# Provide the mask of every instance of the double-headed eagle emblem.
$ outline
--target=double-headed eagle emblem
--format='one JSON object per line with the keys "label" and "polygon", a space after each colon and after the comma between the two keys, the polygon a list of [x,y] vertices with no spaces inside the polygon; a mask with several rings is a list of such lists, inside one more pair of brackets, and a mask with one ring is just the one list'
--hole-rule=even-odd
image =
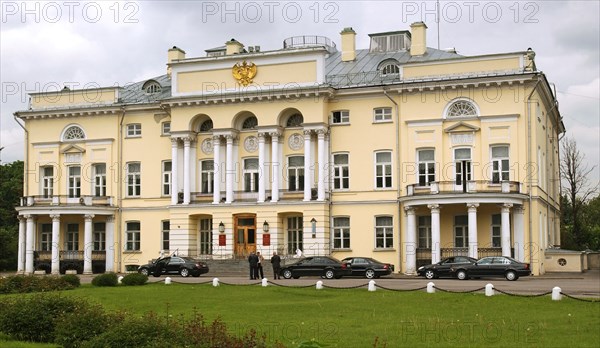
{"label": "double-headed eagle emblem", "polygon": [[244,86],[253,83],[253,79],[257,73],[257,66],[253,63],[248,64],[245,60],[241,63],[243,64],[237,63],[233,66],[232,71],[233,76],[238,82]]}

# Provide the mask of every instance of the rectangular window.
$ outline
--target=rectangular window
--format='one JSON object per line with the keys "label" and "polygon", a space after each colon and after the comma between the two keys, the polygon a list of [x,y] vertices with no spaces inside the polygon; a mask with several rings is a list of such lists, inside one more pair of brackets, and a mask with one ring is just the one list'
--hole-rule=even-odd
{"label": "rectangular window", "polygon": [[435,163],[434,150],[418,150],[417,154],[418,166],[418,180],[419,186],[429,186],[431,182],[435,182]]}
{"label": "rectangular window", "polygon": [[333,160],[334,164],[333,171],[334,171],[333,175],[334,189],[349,189],[349,154],[333,154]]}
{"label": "rectangular window", "polygon": [[386,107],[382,108],[375,108],[374,111],[374,122],[390,122],[392,119],[392,108]]}
{"label": "rectangular window", "polygon": [[137,162],[127,164],[127,196],[132,197],[139,197],[141,193],[141,163]]}
{"label": "rectangular window", "polygon": [[43,224],[41,225],[40,244],[40,251],[51,251],[52,243],[52,224]]}
{"label": "rectangular window", "polygon": [[287,248],[288,254],[295,254],[298,249],[303,251],[303,225],[302,216],[296,217],[288,217],[287,222]]}
{"label": "rectangular window", "polygon": [[163,122],[162,125],[162,135],[169,135],[171,131],[171,122]]}
{"label": "rectangular window", "polygon": [[44,167],[41,169],[42,173],[42,194],[44,198],[49,198],[53,196],[54,176],[53,171],[53,167],[49,166],[51,167]]}
{"label": "rectangular window", "polygon": [[497,248],[501,247],[501,214],[493,214],[491,217],[492,222],[491,223],[491,241],[492,247]]}
{"label": "rectangular window", "polygon": [[96,197],[102,197],[106,196],[106,164],[94,164],[93,167],[94,183],[94,187],[93,192]]}
{"label": "rectangular window", "polygon": [[460,148],[454,150],[455,166],[455,175],[456,179],[455,184],[458,185],[463,185],[464,181],[472,181],[471,156],[471,148]]}
{"label": "rectangular window", "polygon": [[162,248],[163,251],[169,251],[170,249],[170,220],[165,220],[161,222]]}
{"label": "rectangular window", "polygon": [[106,249],[106,226],[105,222],[98,222],[93,224],[93,250],[96,251],[105,251]]}
{"label": "rectangular window", "polygon": [[214,160],[206,160],[201,162],[201,192],[205,194],[209,193],[213,193],[214,183]]}
{"label": "rectangular window", "polygon": [[459,248],[464,248],[468,247],[468,215],[459,215],[454,217],[454,247]]}
{"label": "rectangular window", "polygon": [[69,198],[77,198],[81,196],[81,170],[80,166],[70,166],[68,169],[68,194]]}
{"label": "rectangular window", "polygon": [[136,124],[138,123],[134,124],[128,124],[127,127],[127,137],[140,137],[142,133],[141,130],[141,124]]}
{"label": "rectangular window", "polygon": [[170,195],[172,168],[172,162],[170,161],[163,161],[162,164],[162,195],[166,196]]}
{"label": "rectangular window", "polygon": [[244,159],[244,168],[243,172],[244,180],[244,192],[258,192],[258,180],[259,176],[258,165],[258,158],[250,158],[248,159]]}
{"label": "rectangular window", "polygon": [[126,246],[125,251],[140,251],[140,222],[136,221],[126,222]]}
{"label": "rectangular window", "polygon": [[288,191],[304,191],[304,156],[292,156],[288,158]]}
{"label": "rectangular window", "polygon": [[77,224],[68,224],[67,227],[67,237],[65,241],[65,249],[69,251],[74,251],[79,250],[79,225]]}
{"label": "rectangular window", "polygon": [[509,150],[508,146],[494,146],[491,148],[492,164],[492,183],[499,183],[502,181],[509,181]]}
{"label": "rectangular window", "polygon": [[418,248],[427,248],[427,249],[431,248],[431,216],[418,216]]}
{"label": "rectangular window", "polygon": [[332,116],[331,123],[334,124],[345,124],[349,123],[349,111],[347,110],[343,110],[339,111],[334,111],[332,112]]}
{"label": "rectangular window", "polygon": [[350,248],[350,217],[337,217],[333,219],[333,249],[346,249]]}
{"label": "rectangular window", "polygon": [[205,255],[212,255],[212,219],[200,219],[200,254]]}
{"label": "rectangular window", "polygon": [[392,188],[392,156],[391,152],[380,152],[375,154],[376,158],[375,159],[376,163],[375,164],[376,188]]}
{"label": "rectangular window", "polygon": [[379,216],[381,217],[376,217],[375,226],[376,244],[376,248],[393,248],[393,218],[390,216]]}

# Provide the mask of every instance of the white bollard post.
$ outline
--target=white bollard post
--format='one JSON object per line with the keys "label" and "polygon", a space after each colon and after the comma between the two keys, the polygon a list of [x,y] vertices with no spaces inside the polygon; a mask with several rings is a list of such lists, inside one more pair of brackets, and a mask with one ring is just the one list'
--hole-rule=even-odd
{"label": "white bollard post", "polygon": [[368,287],[368,291],[376,291],[376,285],[375,287],[376,282],[374,280],[370,280],[372,281],[369,281]]}
{"label": "white bollard post", "polygon": [[490,283],[488,283],[485,287],[485,295],[488,296],[493,296],[495,294],[494,290],[494,286]]}
{"label": "white bollard post", "polygon": [[213,283],[213,287],[218,287],[219,285],[219,278],[213,278],[212,285]]}
{"label": "white bollard post", "polygon": [[427,293],[435,293],[435,286],[433,282],[429,282],[427,285]]}
{"label": "white bollard post", "polygon": [[167,285],[171,284],[171,279],[170,277],[166,277],[165,280],[165,285]]}
{"label": "white bollard post", "polygon": [[323,289],[323,282],[321,281],[317,281],[316,285],[316,289],[319,290]]}
{"label": "white bollard post", "polygon": [[263,278],[262,281],[262,287],[267,287],[268,285],[268,280],[267,278]]}
{"label": "white bollard post", "polygon": [[123,276],[119,276],[118,279],[118,284],[122,284],[122,280],[124,277]]}
{"label": "white bollard post", "polygon": [[552,289],[552,300],[557,301],[561,300],[562,299],[561,288],[557,286]]}

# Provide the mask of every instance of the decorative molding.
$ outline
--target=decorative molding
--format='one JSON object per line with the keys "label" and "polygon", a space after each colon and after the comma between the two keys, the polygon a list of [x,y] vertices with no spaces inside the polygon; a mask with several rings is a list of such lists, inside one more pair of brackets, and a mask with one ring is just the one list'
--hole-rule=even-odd
{"label": "decorative molding", "polygon": [[[206,139],[202,141],[201,145],[201,149],[204,154],[208,155],[213,154],[214,151],[213,142],[211,139]],[[219,137],[214,137],[217,138]]]}
{"label": "decorative molding", "polygon": [[474,140],[474,134],[472,133],[452,133],[451,136],[451,141],[452,145],[472,144]]}
{"label": "decorative molding", "polygon": [[251,153],[255,152],[258,148],[258,141],[257,137],[253,136],[248,136],[244,141],[244,148],[247,152]]}
{"label": "decorative molding", "polygon": [[289,148],[295,151],[297,151],[303,148],[304,144],[304,137],[298,133],[293,133],[288,139],[288,144]]}

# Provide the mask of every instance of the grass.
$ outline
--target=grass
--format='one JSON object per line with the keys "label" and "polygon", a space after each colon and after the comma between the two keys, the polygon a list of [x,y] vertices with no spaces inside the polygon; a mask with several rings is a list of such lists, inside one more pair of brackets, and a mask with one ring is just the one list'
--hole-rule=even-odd
{"label": "grass", "polygon": [[216,288],[209,284],[166,284],[159,283],[136,287],[97,288],[87,285],[75,290],[62,292],[66,296],[75,296],[99,303],[109,310],[126,310],[135,315],[153,311],[175,322],[179,316],[190,315],[195,309],[209,321],[221,316],[231,332],[241,335],[251,328],[266,334],[270,342],[277,340],[287,346],[297,347],[300,342],[313,341],[332,347],[362,347],[437,346],[488,347],[527,346],[562,347],[566,346],[597,347],[600,340],[600,303],[588,303],[565,298],[561,301],[551,301],[550,296],[526,298],[501,295],[487,297],[482,294],[465,294],[385,291],[369,292],[365,289],[325,289],[321,290],[296,288],[222,285]]}

